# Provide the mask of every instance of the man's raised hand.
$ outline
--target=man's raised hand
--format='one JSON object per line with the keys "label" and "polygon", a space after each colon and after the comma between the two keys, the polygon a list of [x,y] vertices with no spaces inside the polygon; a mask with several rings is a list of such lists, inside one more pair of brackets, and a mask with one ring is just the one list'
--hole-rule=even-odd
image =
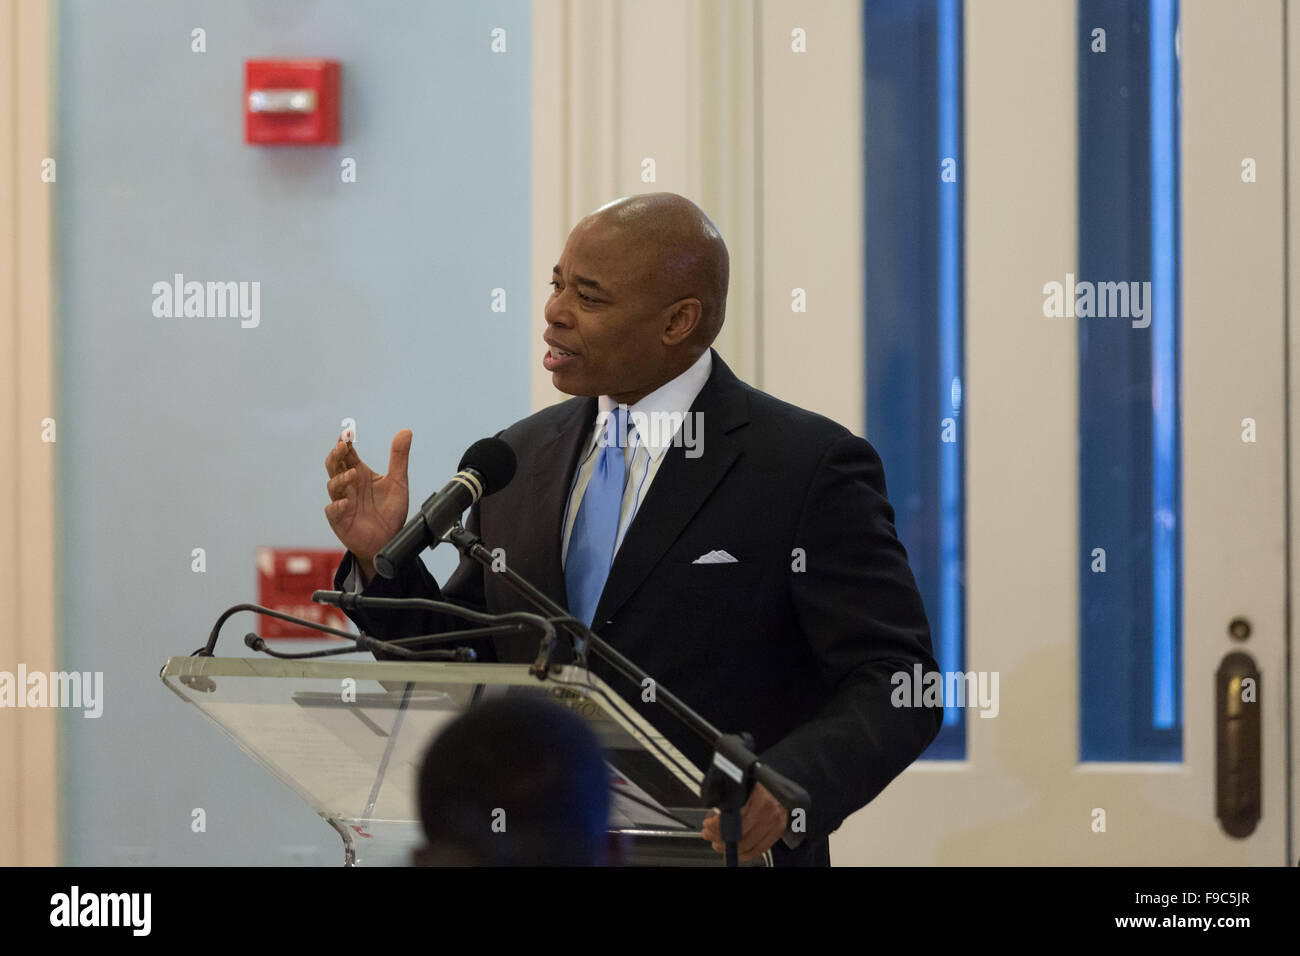
{"label": "man's raised hand", "polygon": [[327,520],[341,543],[354,555],[367,582],[376,574],[372,558],[402,529],[409,507],[407,469],[413,432],[405,429],[398,432],[392,442],[387,474],[378,475],[362,461],[351,444],[340,439],[324,461],[328,478],[327,488],[331,501],[325,508]]}

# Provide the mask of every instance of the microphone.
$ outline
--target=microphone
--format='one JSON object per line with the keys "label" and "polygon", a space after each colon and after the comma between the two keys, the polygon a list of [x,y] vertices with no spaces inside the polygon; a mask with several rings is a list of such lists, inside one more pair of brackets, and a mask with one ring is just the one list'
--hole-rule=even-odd
{"label": "microphone", "polygon": [[512,481],[516,468],[516,457],[512,448],[500,438],[484,438],[474,443],[465,453],[460,461],[458,473],[438,492],[428,498],[420,508],[420,513],[411,518],[404,527],[373,559],[378,574],[387,579],[394,578],[398,568],[438,539],[459,520],[462,513],[482,497],[500,490]]}

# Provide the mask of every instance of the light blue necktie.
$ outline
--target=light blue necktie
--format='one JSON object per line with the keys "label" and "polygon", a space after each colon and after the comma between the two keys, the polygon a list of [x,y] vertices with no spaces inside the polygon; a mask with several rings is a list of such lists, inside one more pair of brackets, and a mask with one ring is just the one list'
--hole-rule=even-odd
{"label": "light blue necktie", "polygon": [[627,407],[617,406],[607,419],[603,440],[590,480],[586,488],[571,532],[565,566],[566,593],[571,614],[590,626],[611,568],[618,531],[626,470],[623,449],[618,442],[626,439]]}

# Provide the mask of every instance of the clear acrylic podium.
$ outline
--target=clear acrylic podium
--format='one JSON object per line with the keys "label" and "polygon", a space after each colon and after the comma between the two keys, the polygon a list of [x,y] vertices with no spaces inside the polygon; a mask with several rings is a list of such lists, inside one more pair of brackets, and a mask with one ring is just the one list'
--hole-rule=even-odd
{"label": "clear acrylic podium", "polygon": [[529,674],[527,665],[423,662],[298,660],[191,656],[170,658],[160,674],[166,686],[223,729],[237,745],[307,802],[342,837],[344,865],[406,865],[414,848],[422,842],[416,795],[418,769],[426,746],[440,729],[478,701],[515,694],[544,696],[582,716],[601,740],[612,773],[610,830],[622,834],[627,864],[721,866],[724,858],[699,837],[699,827],[709,811],[699,804],[700,770],[596,676],[575,667],[559,668],[544,683]]}

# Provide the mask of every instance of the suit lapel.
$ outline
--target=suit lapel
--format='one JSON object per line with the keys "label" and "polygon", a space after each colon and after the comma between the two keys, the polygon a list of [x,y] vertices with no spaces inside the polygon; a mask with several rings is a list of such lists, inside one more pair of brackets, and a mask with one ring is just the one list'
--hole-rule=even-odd
{"label": "suit lapel", "polygon": [[593,619],[594,630],[611,617],[641,585],[743,451],[743,441],[735,432],[748,421],[747,404],[742,384],[714,351],[711,375],[692,406],[691,414],[702,414],[702,453],[697,458],[685,458],[685,448],[676,443],[668,449],[658,471],[618,551]]}
{"label": "suit lapel", "polygon": [[[568,607],[561,560],[563,524],[569,493],[578,464],[578,457],[594,426],[597,412],[597,402],[594,397],[583,401],[572,401],[572,411],[558,422],[552,435],[540,444],[531,482],[533,513],[540,518],[534,525],[537,534],[528,545],[535,554],[545,555],[542,580],[534,583],[542,591],[562,606]],[[563,469],[555,467],[558,462],[567,463]]]}

